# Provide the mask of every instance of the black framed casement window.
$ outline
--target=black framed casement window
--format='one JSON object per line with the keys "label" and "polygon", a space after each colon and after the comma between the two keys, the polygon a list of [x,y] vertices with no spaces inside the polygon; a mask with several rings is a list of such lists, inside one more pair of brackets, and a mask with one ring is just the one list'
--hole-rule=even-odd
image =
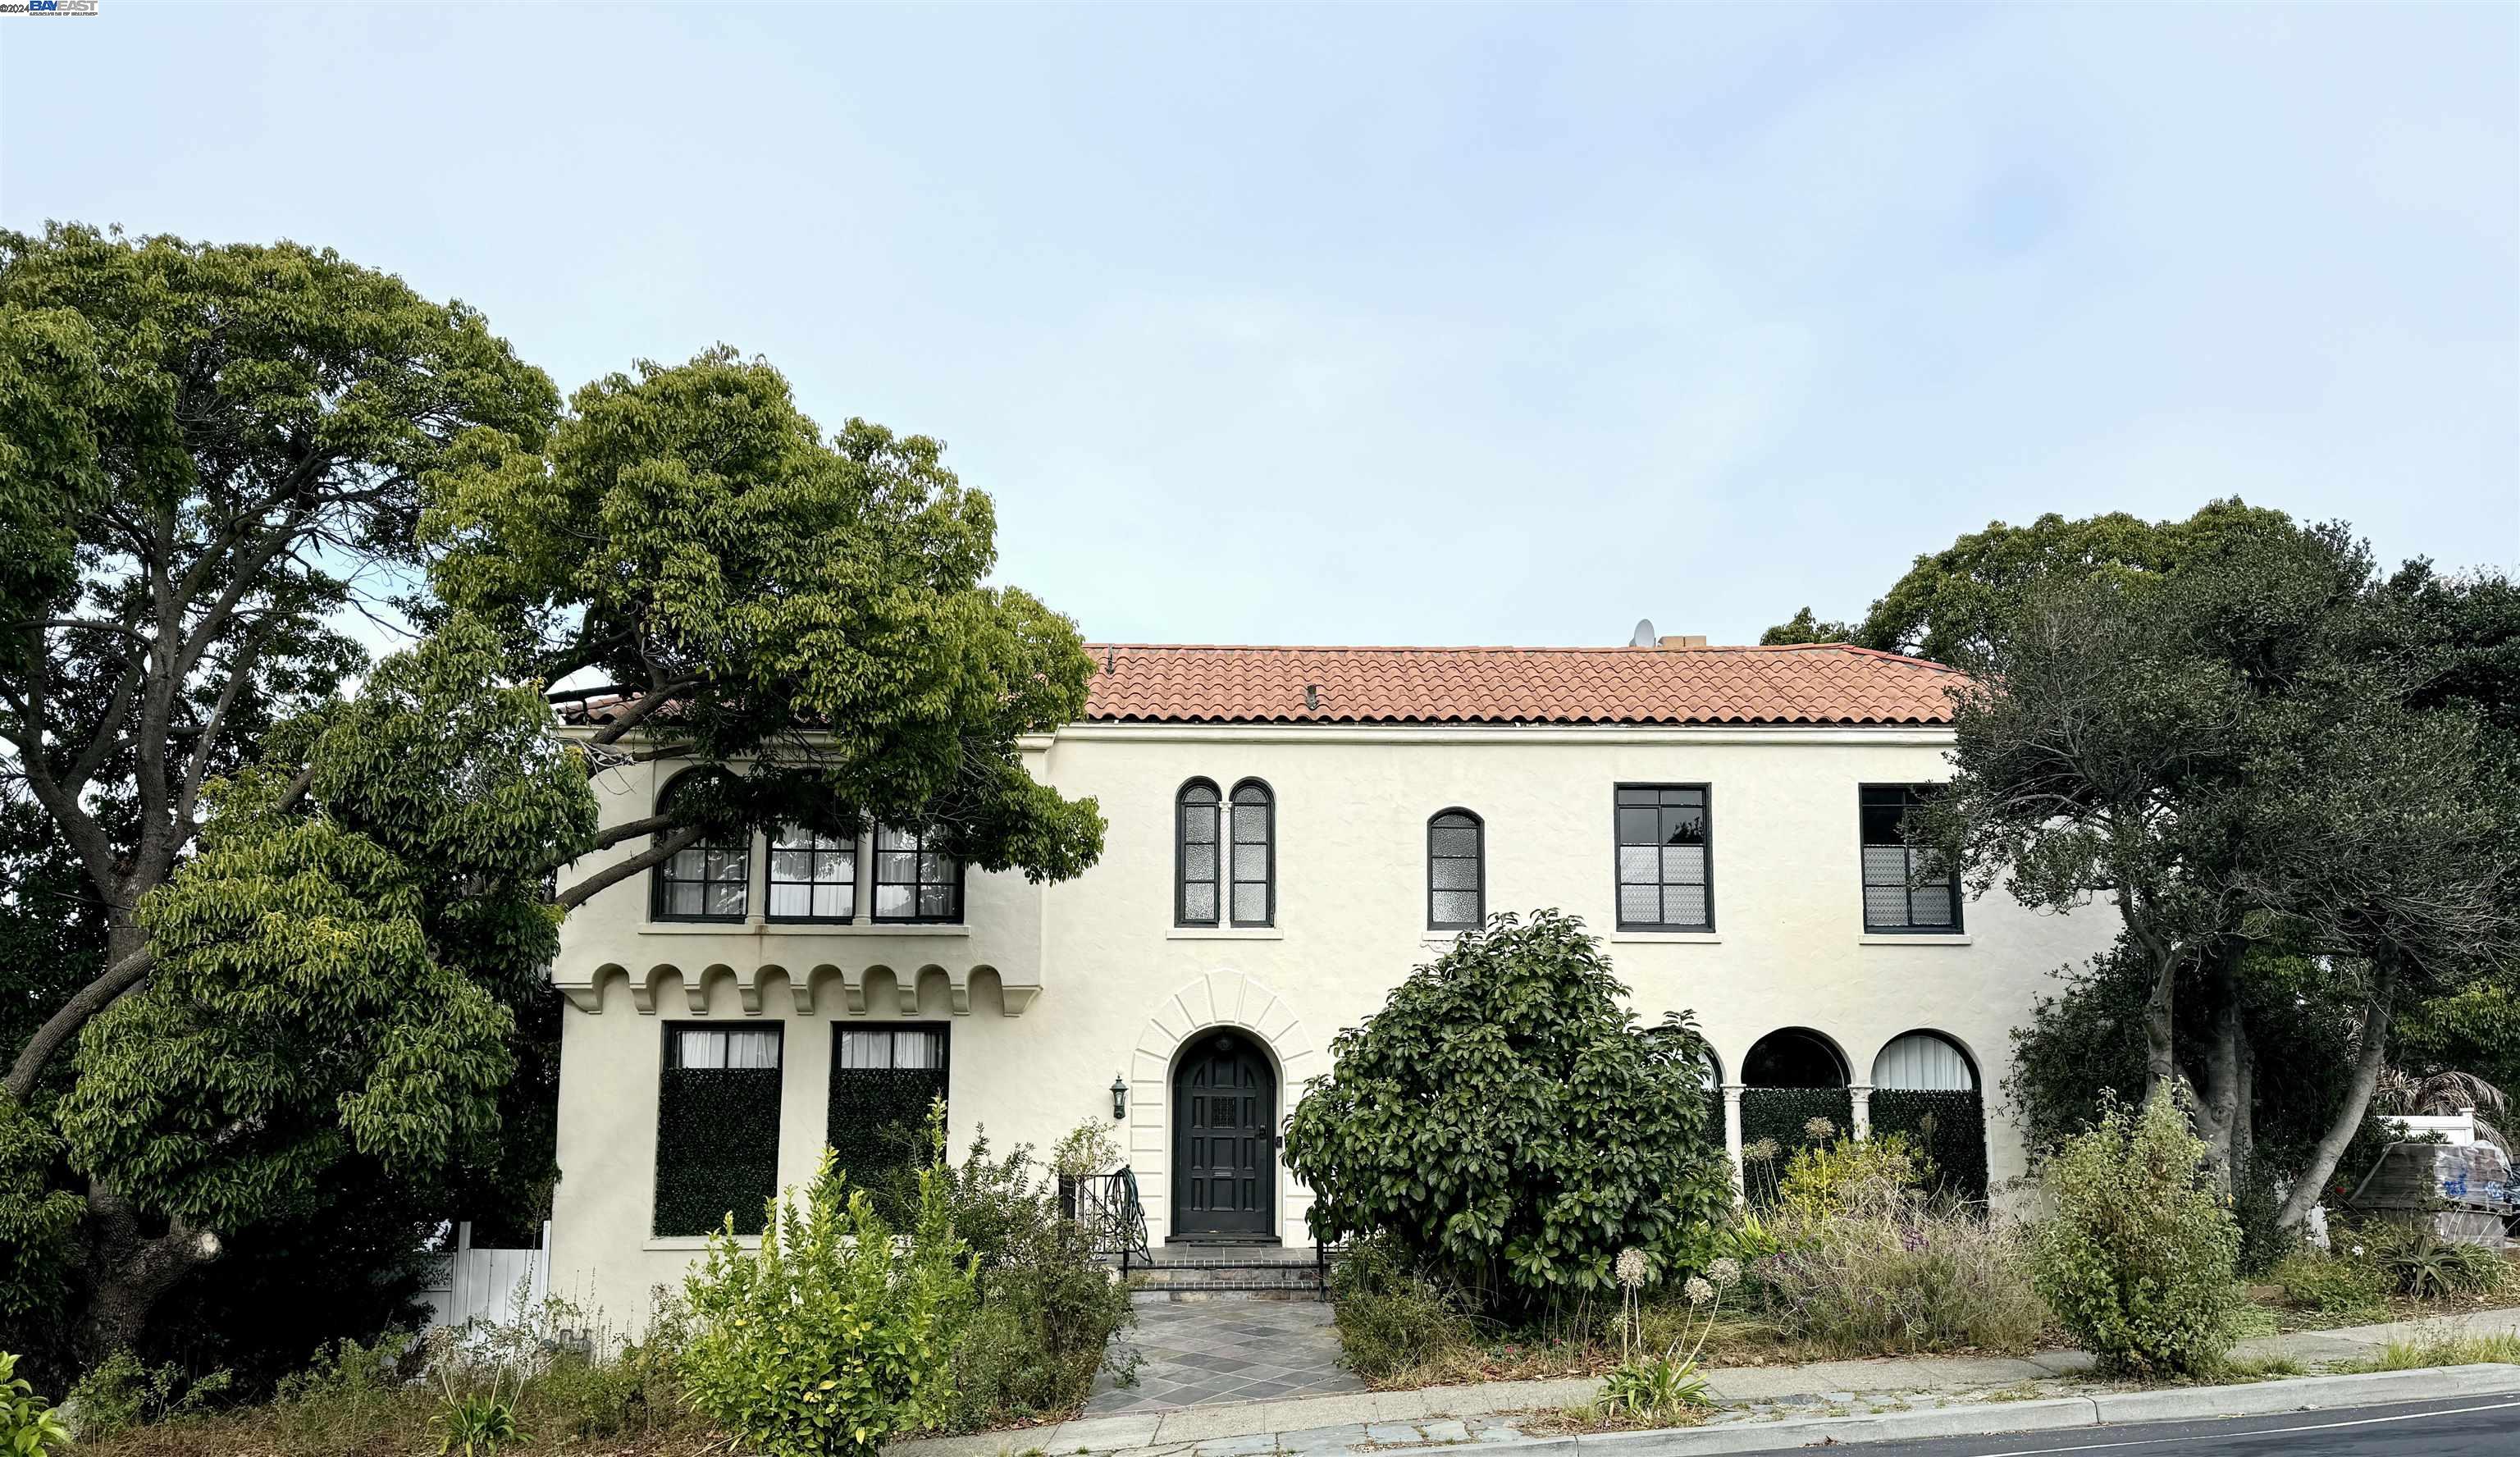
{"label": "black framed casement window", "polygon": [[1428,929],[1436,931],[1458,931],[1477,926],[1484,920],[1484,851],[1482,820],[1469,810],[1456,808],[1443,811],[1429,819],[1427,837]]}
{"label": "black framed casement window", "polygon": [[1264,928],[1274,926],[1274,795],[1266,783],[1248,778],[1235,787],[1231,805],[1230,914],[1233,927]]}
{"label": "black framed casement window", "polygon": [[1705,785],[1622,785],[1614,789],[1618,925],[1623,930],[1659,931],[1712,931],[1709,798]]}
{"label": "black framed casement window", "polygon": [[900,1171],[923,1167],[936,1157],[924,1134],[930,1105],[948,1096],[949,1029],[942,1024],[905,1023],[890,1025],[835,1026],[826,1136],[838,1167],[855,1183],[875,1193],[880,1205],[893,1206]]}
{"label": "black framed casement window", "polygon": [[940,849],[941,832],[878,827],[875,837],[874,921],[899,923],[953,923],[962,921],[964,905],[964,868],[959,858]]}
{"label": "black framed casement window", "polygon": [[856,842],[825,836],[795,827],[786,827],[769,844],[766,918],[773,921],[849,923],[854,917],[858,855]]}
{"label": "black framed casement window", "polygon": [[1908,817],[1926,803],[1935,787],[1914,785],[1860,786],[1859,806],[1865,927],[1868,933],[1955,933],[1960,930],[1961,904],[1957,868],[1928,846],[1910,843]]}
{"label": "black framed casement window", "polygon": [[[748,831],[721,838],[708,838],[670,856],[652,872],[652,921],[740,922],[745,918],[748,904],[750,836]],[[680,781],[659,796],[659,805],[670,808]]]}
{"label": "black framed casement window", "polygon": [[653,1234],[659,1237],[698,1236],[716,1232],[731,1215],[736,1234],[758,1235],[764,1230],[767,1203],[776,1193],[784,1031],[779,1025],[728,1029],[686,1023],[666,1023],[659,1087]]}
{"label": "black framed casement window", "polygon": [[1186,927],[1213,927],[1219,924],[1222,906],[1221,877],[1222,797],[1213,782],[1195,778],[1183,785],[1176,797],[1176,925]]}

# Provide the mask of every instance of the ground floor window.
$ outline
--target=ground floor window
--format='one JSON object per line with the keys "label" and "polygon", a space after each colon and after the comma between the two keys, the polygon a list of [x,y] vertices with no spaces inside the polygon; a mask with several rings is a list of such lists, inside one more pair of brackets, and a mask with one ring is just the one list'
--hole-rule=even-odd
{"label": "ground floor window", "polygon": [[949,1037],[943,1024],[911,1023],[893,1025],[836,1026],[831,1077],[827,1137],[837,1166],[853,1184],[869,1189],[881,1208],[897,1212],[909,1188],[906,1174],[932,1161],[934,1154],[925,1139],[925,1123],[931,1104],[947,1096]]}
{"label": "ground floor window", "polygon": [[765,1224],[767,1203],[776,1193],[783,1053],[782,1028],[776,1025],[731,1029],[668,1022],[659,1088],[653,1234],[662,1237],[705,1235],[719,1229],[730,1216],[738,1234],[760,1234]]}

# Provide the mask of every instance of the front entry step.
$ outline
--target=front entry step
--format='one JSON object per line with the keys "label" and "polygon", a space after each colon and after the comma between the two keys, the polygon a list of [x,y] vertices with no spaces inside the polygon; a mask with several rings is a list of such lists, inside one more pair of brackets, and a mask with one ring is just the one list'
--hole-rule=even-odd
{"label": "front entry step", "polygon": [[1232,1247],[1172,1245],[1154,1252],[1152,1263],[1131,1268],[1133,1297],[1150,1300],[1186,1300],[1240,1298],[1318,1299],[1324,1296],[1317,1252],[1309,1247]]}

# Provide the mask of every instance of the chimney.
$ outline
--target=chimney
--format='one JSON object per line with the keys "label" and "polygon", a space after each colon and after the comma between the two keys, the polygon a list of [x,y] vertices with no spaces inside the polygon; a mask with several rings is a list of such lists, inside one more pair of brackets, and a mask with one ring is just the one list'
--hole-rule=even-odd
{"label": "chimney", "polygon": [[1705,635],[1663,635],[1658,640],[1658,647],[1662,649],[1692,649],[1707,647],[1707,639]]}

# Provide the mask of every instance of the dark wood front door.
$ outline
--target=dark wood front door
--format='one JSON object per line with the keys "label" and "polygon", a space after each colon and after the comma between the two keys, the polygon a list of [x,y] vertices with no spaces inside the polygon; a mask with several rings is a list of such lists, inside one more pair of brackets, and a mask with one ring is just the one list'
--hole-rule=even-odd
{"label": "dark wood front door", "polygon": [[1275,1076],[1267,1058],[1246,1034],[1222,1032],[1199,1040],[1182,1059],[1175,1077],[1174,1238],[1261,1238],[1274,1234]]}

